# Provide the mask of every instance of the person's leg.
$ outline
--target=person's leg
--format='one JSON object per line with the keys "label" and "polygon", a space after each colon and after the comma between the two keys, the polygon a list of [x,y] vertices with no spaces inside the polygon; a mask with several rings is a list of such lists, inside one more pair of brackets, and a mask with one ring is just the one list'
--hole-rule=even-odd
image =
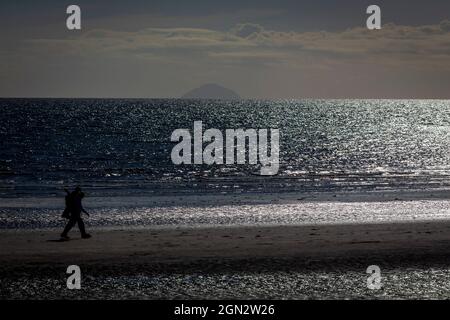
{"label": "person's leg", "polygon": [[86,234],[84,222],[80,216],[77,220],[79,229],[81,234],[81,236],[86,236]]}
{"label": "person's leg", "polygon": [[70,218],[62,234],[60,235],[63,237],[67,237],[68,233],[71,229],[76,223],[76,219]]}

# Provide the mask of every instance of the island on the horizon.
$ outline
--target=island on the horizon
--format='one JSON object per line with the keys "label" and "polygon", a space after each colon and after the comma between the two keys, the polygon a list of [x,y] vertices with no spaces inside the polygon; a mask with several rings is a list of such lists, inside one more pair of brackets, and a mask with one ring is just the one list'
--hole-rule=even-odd
{"label": "island on the horizon", "polygon": [[197,88],[191,90],[182,96],[181,98],[186,99],[216,99],[227,100],[240,99],[240,96],[236,92],[232,90],[216,84],[210,83],[201,86]]}

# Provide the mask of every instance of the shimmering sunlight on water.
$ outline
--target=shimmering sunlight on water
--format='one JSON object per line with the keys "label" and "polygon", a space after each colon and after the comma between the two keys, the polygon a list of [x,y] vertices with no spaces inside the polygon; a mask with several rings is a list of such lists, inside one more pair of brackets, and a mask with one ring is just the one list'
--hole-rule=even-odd
{"label": "shimmering sunlight on water", "polygon": [[[161,100],[50,99],[0,99],[2,114],[0,121],[0,196],[13,196],[55,194],[65,185],[82,184],[93,195],[116,193],[123,195],[145,190],[156,193],[185,192],[231,192],[362,190],[416,188],[448,188],[450,184],[450,101],[426,100],[290,100],[268,101],[246,100],[236,101]],[[273,177],[261,177],[254,174],[259,168],[255,165],[174,166],[171,161],[170,153],[174,143],[170,141],[171,132],[178,128],[192,129],[195,120],[202,120],[205,128],[280,128],[280,173]]]}

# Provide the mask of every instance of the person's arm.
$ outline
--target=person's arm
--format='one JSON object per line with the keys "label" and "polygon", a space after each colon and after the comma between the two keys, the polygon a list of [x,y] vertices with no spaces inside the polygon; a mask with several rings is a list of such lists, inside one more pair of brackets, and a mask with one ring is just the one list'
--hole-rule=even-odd
{"label": "person's arm", "polygon": [[81,211],[85,213],[88,217],[90,217],[89,213],[82,207],[81,206]]}

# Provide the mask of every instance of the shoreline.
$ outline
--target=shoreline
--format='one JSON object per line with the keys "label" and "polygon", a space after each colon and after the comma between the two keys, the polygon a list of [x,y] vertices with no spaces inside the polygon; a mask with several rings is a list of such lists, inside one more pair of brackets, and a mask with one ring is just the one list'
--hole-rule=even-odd
{"label": "shoreline", "polygon": [[[223,195],[189,195],[154,197],[118,197],[86,198],[84,206],[92,215],[86,220],[88,228],[153,227],[175,227],[240,226],[264,225],[268,226],[291,225],[309,225],[392,222],[425,221],[433,221],[450,219],[450,194],[447,190],[433,191],[420,192],[416,191],[402,192],[325,193],[253,194]],[[63,198],[15,198],[2,201],[0,208],[0,230],[17,229],[21,230],[62,228],[66,221],[60,217],[64,207]]]}
{"label": "shoreline", "polygon": [[[363,191],[359,192],[355,191],[347,192],[287,192],[235,193],[219,194],[215,193],[207,194],[191,194],[165,195],[143,194],[136,196],[103,196],[89,197],[89,192],[84,202],[86,207],[94,208],[115,207],[135,207],[140,206],[144,207],[162,206],[213,206],[239,204],[293,204],[301,202],[380,202],[401,201],[428,200],[450,200],[450,190],[446,189],[424,190],[411,189],[413,190],[398,190],[394,191],[390,190]],[[64,201],[64,193],[61,191],[61,196],[45,197],[0,197],[1,201],[0,208],[44,208],[55,209],[63,207]]]}

